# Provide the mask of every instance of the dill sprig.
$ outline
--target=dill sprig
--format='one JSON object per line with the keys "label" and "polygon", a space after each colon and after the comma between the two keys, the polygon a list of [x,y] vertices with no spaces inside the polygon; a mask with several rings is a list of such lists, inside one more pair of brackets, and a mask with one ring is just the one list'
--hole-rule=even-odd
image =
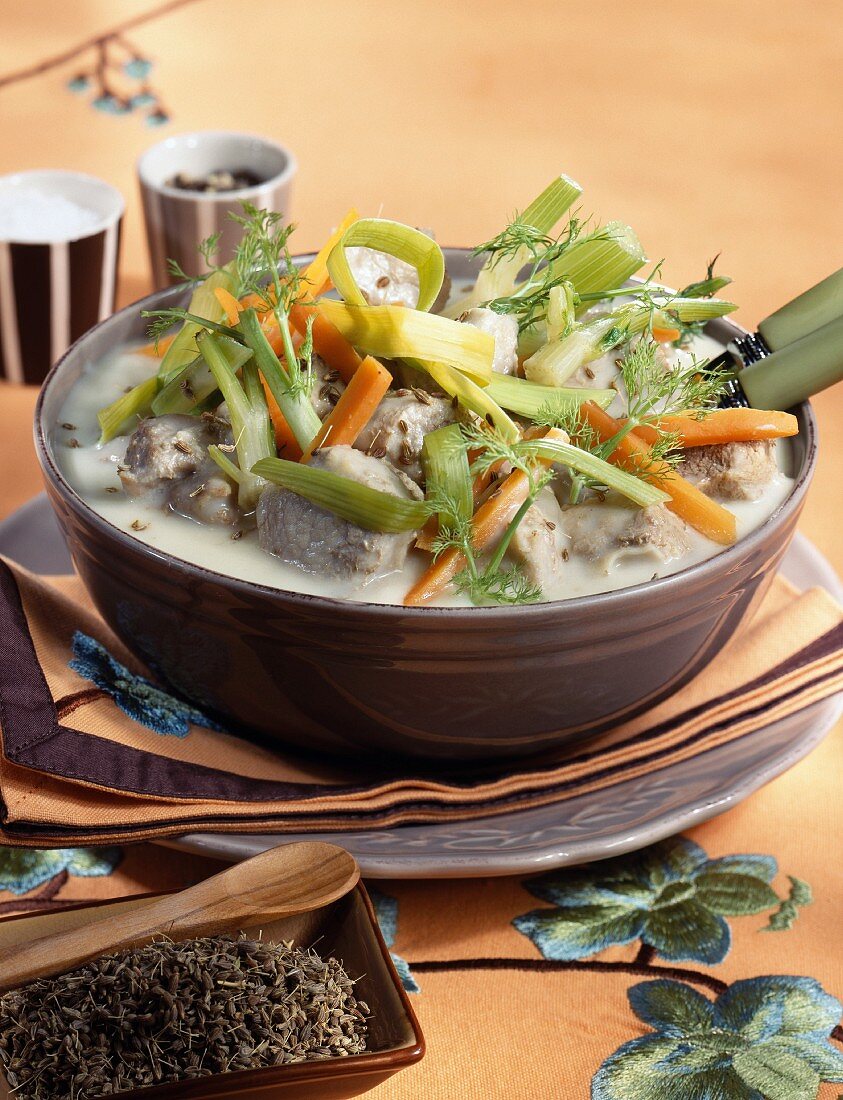
{"label": "dill sprig", "polygon": [[311,323],[299,353],[295,351],[290,335],[289,311],[301,294],[301,277],[289,248],[289,241],[295,226],[283,224],[283,213],[259,209],[249,202],[242,202],[243,214],[229,213],[229,217],[243,228],[243,235],[235,253],[235,262],[238,280],[238,297],[252,295],[256,301],[256,312],[273,314],[280,332],[291,397],[309,393],[312,387],[312,344]]}
{"label": "dill sprig", "polygon": [[244,344],[243,334],[237,329],[222,323],[215,322],[192,313],[186,309],[174,307],[160,310],[141,311],[141,316],[145,318],[152,318],[147,330],[149,340],[153,343],[157,353],[159,343],[173,325],[177,323],[192,322],[206,329],[218,332]]}
{"label": "dill sprig", "polygon": [[[502,460],[523,471],[528,479],[528,494],[507,528],[488,562],[482,567],[473,547],[472,517],[461,514],[459,503],[445,488],[437,485],[429,495],[427,501],[432,513],[440,515],[440,527],[432,545],[434,560],[447,550],[455,549],[465,558],[466,566],[454,579],[455,588],[477,605],[517,605],[536,602],[542,599],[542,588],[529,580],[517,565],[503,567],[503,561],[514,534],[538,494],[553,476],[552,471],[540,468],[528,441],[512,444],[494,429],[467,426],[462,430],[466,447],[481,451],[472,465],[472,474],[483,473]],[[442,523],[441,516],[450,516],[448,523]]]}
{"label": "dill sprig", "polygon": [[633,344],[620,362],[620,370],[627,396],[627,408],[626,419],[638,426],[660,416],[680,412],[700,418],[716,405],[728,376],[722,369],[712,369],[706,360],[699,361],[694,356],[688,365],[668,369],[659,359],[659,344],[645,335]]}
{"label": "dill sprig", "polygon": [[719,252],[708,264],[705,279],[689,284],[678,293],[679,297],[701,298],[706,297],[712,297],[732,282],[731,276],[714,276],[714,268],[720,256]]}

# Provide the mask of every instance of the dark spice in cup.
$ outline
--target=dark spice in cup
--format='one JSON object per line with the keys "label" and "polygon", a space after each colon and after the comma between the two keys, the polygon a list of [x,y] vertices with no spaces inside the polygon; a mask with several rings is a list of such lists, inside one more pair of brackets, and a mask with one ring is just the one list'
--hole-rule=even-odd
{"label": "dark spice in cup", "polygon": [[263,180],[250,170],[242,168],[232,170],[224,169],[213,170],[202,176],[197,177],[184,173],[179,173],[168,181],[168,186],[182,190],[197,192],[212,192],[216,193],[243,189],[259,185]]}

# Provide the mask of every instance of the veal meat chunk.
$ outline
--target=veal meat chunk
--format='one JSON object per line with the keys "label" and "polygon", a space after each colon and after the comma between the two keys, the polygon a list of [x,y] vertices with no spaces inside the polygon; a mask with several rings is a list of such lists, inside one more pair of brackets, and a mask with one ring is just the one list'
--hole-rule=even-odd
{"label": "veal meat chunk", "polygon": [[634,554],[652,554],[665,562],[681,556],[690,549],[687,529],[683,521],[661,504],[642,509],[631,505],[593,500],[564,511],[564,529],[570,538],[570,551],[592,561],[605,561],[608,565],[619,556]]}
{"label": "veal meat chunk", "polygon": [[545,488],[539,495],[536,503],[529,508],[516,530],[509,547],[507,555],[529,581],[541,588],[545,598],[551,598],[554,585],[559,579],[562,556],[562,513],[551,491]]}
{"label": "veal meat chunk", "polygon": [[319,418],[324,420],[336,404],[346,387],[338,372],[330,369],[324,361],[318,355],[314,353],[311,360],[313,383],[310,394],[311,402]]}
{"label": "veal meat chunk", "polygon": [[[354,588],[401,569],[416,532],[384,533],[367,530],[339,517],[285,488],[270,485],[261,492],[256,515],[260,547],[284,562],[311,573],[354,582]],[[421,493],[415,485],[387,462],[367,455],[345,444],[315,451],[311,464],[392,495],[407,499],[421,499]]]}
{"label": "veal meat chunk", "polygon": [[458,419],[450,398],[414,388],[394,391],[385,396],[355,443],[357,448],[377,457],[384,457],[419,485],[424,480],[420,455],[424,439],[427,434]]}
{"label": "veal meat chunk", "polygon": [[166,415],[142,421],[131,437],[119,473],[126,495],[135,498],[145,497],[154,499],[180,513],[204,523],[234,523],[239,516],[233,487],[207,453],[211,444],[230,444],[230,428],[224,420],[210,415],[200,418],[183,415]]}
{"label": "veal meat chunk", "polygon": [[777,471],[774,441],[762,441],[740,442],[690,448],[685,451],[683,460],[678,468],[679,472],[708,495],[728,500],[754,500],[759,498],[768,484],[775,478]]}
{"label": "veal meat chunk", "polygon": [[518,323],[516,318],[509,314],[499,314],[492,310],[484,307],[475,307],[460,315],[460,321],[492,335],[495,342],[495,350],[492,369],[500,374],[515,375],[518,369],[517,349],[518,331]]}
{"label": "veal meat chunk", "polygon": [[170,483],[192,475],[206,459],[208,446],[219,440],[212,424],[195,417],[183,415],[167,415],[142,421],[131,437],[119,472],[125,492],[130,496],[136,497],[161,488],[168,488]]}

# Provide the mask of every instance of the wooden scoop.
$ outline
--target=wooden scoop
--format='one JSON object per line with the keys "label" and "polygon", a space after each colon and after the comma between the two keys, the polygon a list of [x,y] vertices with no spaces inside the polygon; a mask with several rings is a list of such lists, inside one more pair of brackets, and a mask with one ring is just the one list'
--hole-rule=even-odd
{"label": "wooden scoop", "polygon": [[359,868],[349,852],[324,842],[303,842],[279,846],[258,855],[181,892],[161,898],[126,914],[109,917],[68,931],[0,951],[0,994],[39,978],[69,971],[90,960],[122,948],[141,946],[161,934],[177,941],[229,932],[320,908],[347,894],[359,881]]}

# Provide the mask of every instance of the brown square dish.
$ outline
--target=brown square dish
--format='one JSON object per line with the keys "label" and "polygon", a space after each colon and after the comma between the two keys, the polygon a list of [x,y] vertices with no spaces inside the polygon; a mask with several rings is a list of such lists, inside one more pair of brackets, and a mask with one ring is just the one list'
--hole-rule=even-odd
{"label": "brown square dish", "polygon": [[[420,1060],[425,1050],[421,1031],[379,929],[374,910],[362,884],[348,894],[322,909],[243,930],[248,934],[270,940],[291,940],[302,946],[314,945],[322,957],[334,956],[342,960],[349,975],[358,980],[356,993],[371,1007],[367,1053],[224,1074],[123,1092],[119,1097],[158,1100],[165,1098],[263,1100],[285,1097],[297,1100],[343,1100],[366,1093],[399,1071]],[[115,901],[14,918],[0,924],[0,948],[12,946],[147,905],[150,897]],[[14,1095],[0,1072],[0,1100],[14,1100]]]}

